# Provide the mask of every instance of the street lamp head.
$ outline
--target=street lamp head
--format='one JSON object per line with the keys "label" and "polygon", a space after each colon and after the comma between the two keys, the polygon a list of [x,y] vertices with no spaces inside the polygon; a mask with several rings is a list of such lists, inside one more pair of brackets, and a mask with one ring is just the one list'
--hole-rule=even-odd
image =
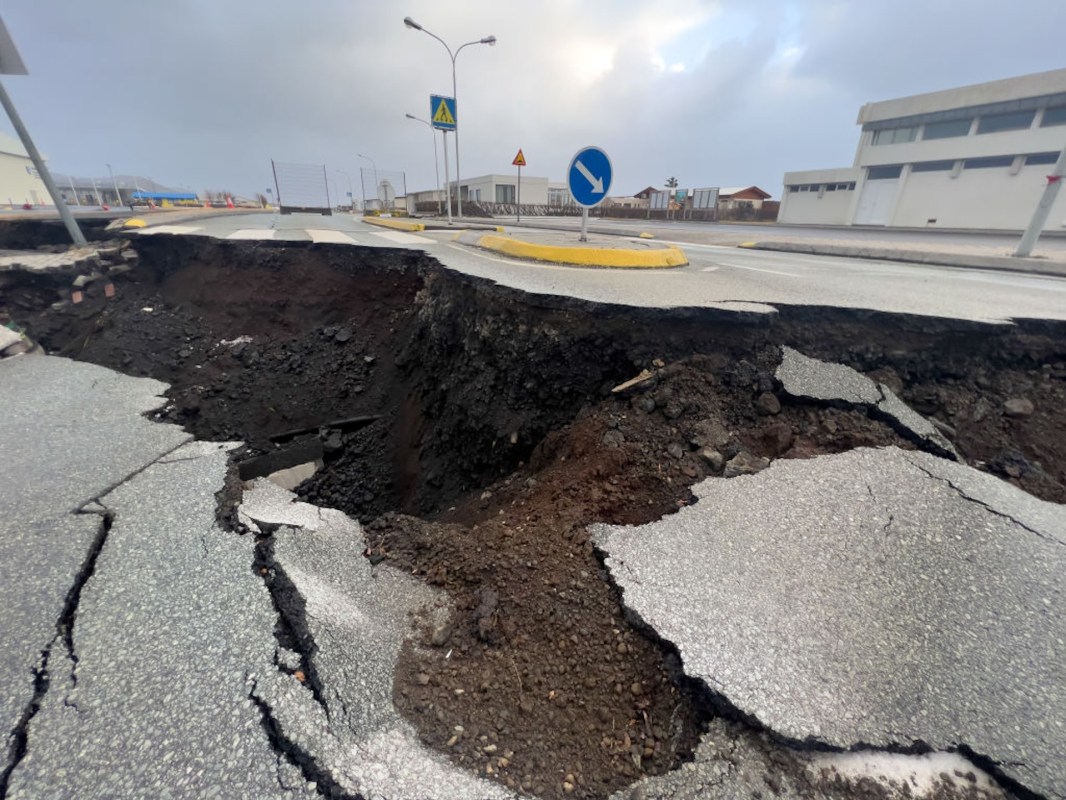
{"label": "street lamp head", "polygon": [[495,46],[497,39],[493,34],[489,36],[481,39],[479,43],[487,44],[491,46]]}
{"label": "street lamp head", "polygon": [[404,22],[405,26],[417,30],[422,30],[422,26],[408,16],[404,18]]}
{"label": "street lamp head", "polygon": [[406,113],[405,116],[406,118],[414,120],[414,119],[418,119],[415,116],[409,113]]}

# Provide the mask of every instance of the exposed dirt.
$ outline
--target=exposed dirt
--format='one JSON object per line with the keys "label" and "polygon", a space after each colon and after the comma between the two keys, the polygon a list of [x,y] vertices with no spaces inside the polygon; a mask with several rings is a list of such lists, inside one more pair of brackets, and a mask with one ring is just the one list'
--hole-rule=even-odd
{"label": "exposed dirt", "polygon": [[[89,285],[84,303],[71,306],[67,281],[0,275],[0,310],[51,351],[172,383],[163,417],[181,423],[202,439],[244,439],[248,453],[278,452],[278,441],[320,443],[326,468],[297,489],[309,501],[342,509],[368,523],[369,553],[447,590],[458,610],[450,626],[420,631],[421,642],[404,650],[396,673],[395,702],[428,741],[465,766],[545,797],[602,797],[644,775],[664,772],[688,756],[711,711],[700,692],[678,677],[674,655],[631,626],[584,530],[594,521],[638,525],[690,502],[689,485],[724,472],[724,461],[754,469],[774,458],[801,458],[863,446],[915,446],[862,409],[792,401],[772,378],[783,343],[814,357],[846,363],[897,389],[915,408],[939,421],[965,458],[1048,500],[1066,501],[1066,335],[1061,325],[1026,324],[1017,329],[820,309],[784,309],[777,319],[697,311],[662,312],[597,306],[558,298],[532,297],[440,270],[418,252],[309,245],[269,246],[159,236],[137,241],[143,265],[117,279],[114,299]],[[653,377],[621,393],[611,389],[647,369]],[[344,422],[364,415],[380,419],[358,429]]]}

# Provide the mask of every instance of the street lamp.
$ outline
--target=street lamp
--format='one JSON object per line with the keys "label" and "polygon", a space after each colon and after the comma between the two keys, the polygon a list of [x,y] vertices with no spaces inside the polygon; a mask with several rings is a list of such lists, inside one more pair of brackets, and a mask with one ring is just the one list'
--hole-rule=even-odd
{"label": "street lamp", "polygon": [[[356,153],[358,157],[368,160],[371,164],[373,169],[375,186],[374,194],[376,199],[380,202],[379,191],[380,193],[380,184],[378,180],[378,175],[376,165],[373,159],[365,155]],[[364,193],[364,213],[365,211],[365,191]]]}
{"label": "street lamp", "polygon": [[353,195],[351,179],[349,174],[343,171],[339,170],[334,171],[346,177],[349,187],[348,194],[350,205],[350,209],[353,214],[354,212],[354,195]]}
{"label": "street lamp", "polygon": [[[453,98],[456,104],[456,108],[458,111],[456,76],[456,70],[455,66],[457,57],[463,48],[471,45],[480,44],[495,45],[497,40],[495,36],[491,35],[477,40],[465,43],[456,49],[454,53],[444,40],[426,29],[410,17],[404,17],[404,24],[409,28],[423,32],[440,42],[446,49],[452,61],[453,87]],[[458,208],[458,216],[462,217],[459,144],[458,129],[458,123],[456,118],[455,131],[456,173],[456,184]]]}
{"label": "street lamp", "polygon": [[406,118],[426,124],[430,128],[433,141],[435,170],[437,194],[438,198],[438,218],[441,214],[442,209],[441,202],[441,194],[439,168],[438,163],[436,139],[434,129],[431,123],[428,121],[407,113]]}

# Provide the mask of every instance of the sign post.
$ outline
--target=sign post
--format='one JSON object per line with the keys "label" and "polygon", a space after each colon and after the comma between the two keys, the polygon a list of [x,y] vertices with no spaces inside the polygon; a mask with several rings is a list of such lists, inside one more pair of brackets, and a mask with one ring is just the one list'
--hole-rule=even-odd
{"label": "sign post", "polygon": [[[445,188],[448,225],[452,225],[451,195],[448,150],[446,137],[448,132],[456,130],[457,121],[455,99],[450,97],[431,95],[430,102],[430,113],[431,123],[434,128],[442,130],[444,141],[445,182]],[[456,192],[460,191],[457,185]]]}
{"label": "sign post", "polygon": [[520,222],[521,187],[521,168],[527,164],[523,153],[520,148],[512,163],[517,167],[517,192],[516,215],[516,222]]}
{"label": "sign post", "polygon": [[[75,245],[85,245],[87,242],[72,214],[60,194],[51,176],[2,83],[0,83],[0,103],[4,108],[11,122],[54,203]],[[0,19],[0,75],[27,75],[27,71],[5,25]]]}
{"label": "sign post", "polygon": [[607,154],[600,147],[590,146],[578,151],[573,158],[567,171],[568,187],[575,202],[583,208],[580,241],[587,243],[588,209],[597,206],[605,199],[613,177],[613,168]]}

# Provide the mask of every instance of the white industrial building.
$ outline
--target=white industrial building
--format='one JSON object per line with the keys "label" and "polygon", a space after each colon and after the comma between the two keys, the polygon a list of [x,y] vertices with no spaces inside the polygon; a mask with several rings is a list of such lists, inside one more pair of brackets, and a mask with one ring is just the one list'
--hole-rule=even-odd
{"label": "white industrial building", "polygon": [[[782,223],[1019,230],[1027,226],[1061,150],[1066,147],[1066,68],[1047,72],[863,105],[857,121],[863,127],[852,167],[786,173],[779,218]],[[1047,230],[1066,230],[1066,193],[1060,193],[1047,223]]]}
{"label": "white industrial building", "polygon": [[0,131],[0,207],[19,208],[26,204],[33,206],[52,205],[52,201],[42,180],[22,144],[16,139]]}

